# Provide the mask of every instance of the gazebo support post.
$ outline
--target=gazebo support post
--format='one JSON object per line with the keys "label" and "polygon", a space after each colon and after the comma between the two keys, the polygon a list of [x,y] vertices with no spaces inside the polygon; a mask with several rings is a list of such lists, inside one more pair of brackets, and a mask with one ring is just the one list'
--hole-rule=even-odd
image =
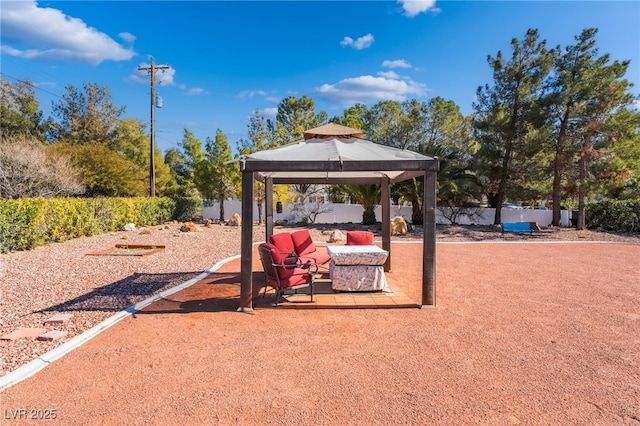
{"label": "gazebo support post", "polygon": [[422,297],[422,304],[421,308],[435,308],[436,304],[436,265],[435,261],[436,247],[436,191],[437,173],[434,171],[425,171],[424,179],[423,210],[423,236],[424,240],[423,245],[423,274]]}
{"label": "gazebo support post", "polygon": [[383,268],[385,272],[389,272],[391,269],[391,240],[390,209],[390,181],[388,177],[382,180],[381,191],[381,195],[382,201],[381,205],[382,209],[381,213],[382,227],[382,249],[388,251],[388,256],[384,264]]}
{"label": "gazebo support post", "polygon": [[268,242],[270,237],[273,233],[273,225],[274,227],[273,218],[273,179],[269,177],[264,179],[265,191],[265,234],[266,232],[265,241]]}
{"label": "gazebo support post", "polygon": [[253,312],[252,300],[253,296],[252,270],[253,238],[252,234],[253,230],[253,172],[245,170],[242,166],[242,199],[241,250],[241,284],[240,305],[237,312]]}

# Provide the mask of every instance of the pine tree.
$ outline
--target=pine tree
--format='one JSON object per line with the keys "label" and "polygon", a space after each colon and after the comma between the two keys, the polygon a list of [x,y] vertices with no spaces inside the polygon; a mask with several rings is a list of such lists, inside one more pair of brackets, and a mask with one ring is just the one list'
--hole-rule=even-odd
{"label": "pine tree", "polygon": [[211,199],[216,200],[219,204],[219,220],[225,221],[224,204],[226,199],[234,196],[241,179],[237,164],[232,162],[232,153],[225,136],[221,130],[217,129],[216,135],[214,140],[208,139],[205,145],[205,157],[206,169],[211,173],[207,173],[211,180],[208,186],[209,190],[207,194]]}
{"label": "pine tree", "polygon": [[74,144],[110,144],[116,139],[116,126],[121,115],[125,111],[125,107],[116,107],[111,101],[111,95],[108,88],[99,86],[95,83],[85,83],[82,91],[71,85],[67,87],[67,93],[63,95],[62,100],[53,105],[52,113],[59,119],[57,125],[50,133],[50,138],[61,142],[66,142]]}
{"label": "pine tree", "polygon": [[536,149],[531,150],[540,142],[530,138],[531,129],[540,125],[537,104],[543,80],[548,74],[552,58],[545,46],[545,41],[538,42],[538,30],[529,29],[521,42],[514,38],[511,43],[512,53],[510,60],[505,60],[500,50],[495,57],[488,56],[488,61],[493,70],[493,85],[480,86],[477,91],[477,101],[473,105],[475,112],[475,125],[481,148],[480,152],[482,160],[480,166],[489,180],[487,189],[496,208],[495,223],[501,223],[501,208],[513,185],[517,183],[520,174],[526,170],[526,161]]}

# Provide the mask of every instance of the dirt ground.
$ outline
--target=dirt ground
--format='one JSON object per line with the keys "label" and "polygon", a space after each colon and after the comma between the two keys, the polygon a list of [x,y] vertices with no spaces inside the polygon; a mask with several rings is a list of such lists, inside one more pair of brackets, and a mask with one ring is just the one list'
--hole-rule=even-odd
{"label": "dirt ground", "polygon": [[[125,319],[31,377],[0,393],[3,424],[43,424],[33,417],[55,416],[55,424],[149,424],[398,425],[402,424],[481,425],[640,425],[640,245],[617,243],[542,241],[526,237],[520,241],[442,242],[437,245],[437,307],[426,309],[356,309],[352,307],[310,310],[281,309],[262,304],[251,314],[237,313],[240,261],[230,262],[204,280]],[[388,278],[390,287],[401,288],[420,304],[421,243],[409,240],[392,242],[393,263]]]}

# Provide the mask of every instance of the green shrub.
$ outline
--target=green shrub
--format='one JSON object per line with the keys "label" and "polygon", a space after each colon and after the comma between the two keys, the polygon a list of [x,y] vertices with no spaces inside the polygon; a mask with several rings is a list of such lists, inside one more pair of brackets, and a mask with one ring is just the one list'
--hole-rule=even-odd
{"label": "green shrub", "polygon": [[173,197],[175,204],[173,219],[183,222],[192,220],[193,218],[202,216],[202,212],[203,204],[202,200],[198,197]]}
{"label": "green shrub", "polygon": [[135,201],[134,208],[135,216],[133,222],[138,226],[148,226],[166,222],[170,220],[174,217],[175,201],[169,198],[161,198],[137,197],[133,199]]}
{"label": "green shrub", "polygon": [[591,203],[586,206],[586,228],[619,231],[636,232],[640,232],[640,200],[636,199],[631,199],[627,200],[611,200],[598,203]]}
{"label": "green shrub", "polygon": [[123,229],[124,225],[130,222],[140,226],[147,226],[166,222],[174,217],[175,203],[172,199],[164,198],[136,197],[132,198],[98,198],[94,199],[78,198],[46,199],[0,199],[0,252],[31,249],[49,242],[58,242],[82,236],[89,236]]}
{"label": "green shrub", "polygon": [[43,228],[42,206],[45,200],[30,199],[26,200],[6,200],[4,199],[0,201],[0,252],[6,252],[16,250],[21,250],[34,248],[42,238]]}

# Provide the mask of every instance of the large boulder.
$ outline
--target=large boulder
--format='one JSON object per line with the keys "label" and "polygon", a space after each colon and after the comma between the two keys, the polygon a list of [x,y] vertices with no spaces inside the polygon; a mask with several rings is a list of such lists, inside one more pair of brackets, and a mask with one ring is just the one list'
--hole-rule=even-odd
{"label": "large boulder", "polygon": [[405,220],[402,216],[396,216],[391,219],[391,235],[404,235],[406,234],[408,229],[407,224]]}
{"label": "large boulder", "polygon": [[241,217],[238,213],[234,213],[231,217],[227,223],[227,226],[241,226],[242,221]]}
{"label": "large boulder", "polygon": [[339,230],[334,230],[331,234],[329,238],[329,243],[343,242],[347,239],[344,233]]}

